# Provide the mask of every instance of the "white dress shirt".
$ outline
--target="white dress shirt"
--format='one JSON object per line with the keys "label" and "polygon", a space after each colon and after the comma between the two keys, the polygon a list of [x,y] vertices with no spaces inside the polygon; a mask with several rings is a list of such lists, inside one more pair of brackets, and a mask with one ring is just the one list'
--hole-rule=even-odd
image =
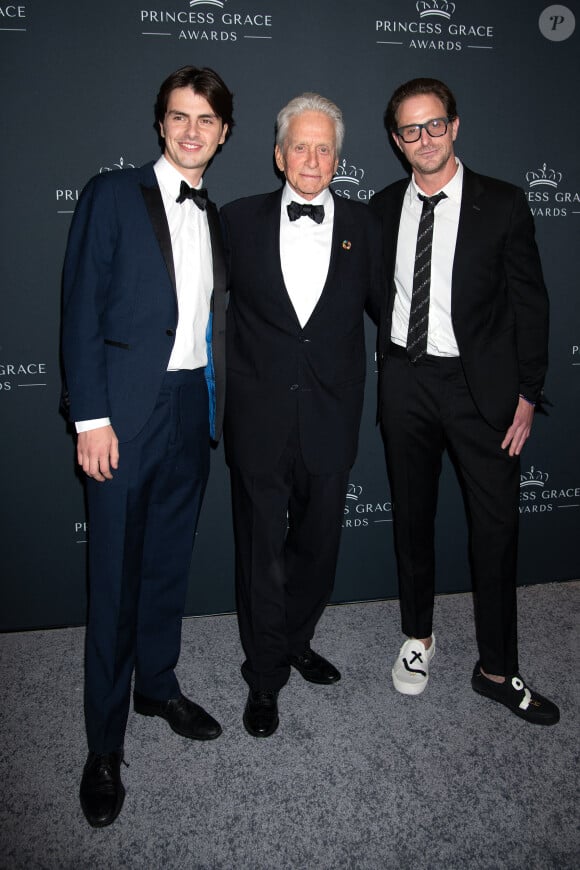
{"label": "white dress shirt", "polygon": [[[433,355],[447,357],[458,357],[459,353],[451,318],[451,297],[452,275],[461,203],[463,179],[463,165],[456,158],[457,170],[454,176],[442,189],[447,198],[437,204],[434,215],[427,353]],[[400,220],[394,277],[396,289],[392,318],[391,339],[395,343],[406,348],[411,303],[417,234],[423,204],[417,194],[427,195],[418,186],[413,175],[404,197]]]}
{"label": "white dress shirt", "polygon": [[[334,201],[328,188],[311,200],[305,200],[300,196],[286,183],[282,193],[280,225],[280,253],[282,272],[287,291],[301,326],[304,327],[311,315],[320,297],[327,277],[330,260],[334,212]],[[290,221],[286,206],[292,201],[303,204],[324,205],[324,218],[322,223],[318,224],[308,216],[302,216],[294,221]]]}
{"label": "white dress shirt", "polygon": [[[207,214],[190,199],[180,203],[176,202],[184,176],[162,156],[155,163],[154,169],[160,189],[170,232],[175,271],[178,312],[178,321],[174,343],[167,370],[194,369],[207,365],[206,331],[210,310],[210,303],[213,284],[213,266]],[[111,424],[109,417],[75,422],[77,433]]]}

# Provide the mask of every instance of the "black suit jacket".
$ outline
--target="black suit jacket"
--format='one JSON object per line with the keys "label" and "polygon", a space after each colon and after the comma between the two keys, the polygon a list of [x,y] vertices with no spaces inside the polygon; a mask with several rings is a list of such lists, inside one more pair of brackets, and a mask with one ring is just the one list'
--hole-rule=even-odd
{"label": "black suit jacket", "polygon": [[[547,365],[548,319],[548,300],[535,238],[533,219],[522,190],[508,183],[474,173],[464,167],[463,190],[452,278],[451,299],[451,316],[465,375],[474,400],[482,416],[497,430],[507,429],[512,421],[519,393],[534,402],[540,398]],[[403,179],[378,192],[371,201],[371,209],[380,217],[383,227],[383,247],[388,285],[382,308],[379,332],[379,358],[384,359],[390,339],[391,315],[395,291],[393,280],[401,209],[409,180]]]}
{"label": "black suit jacket", "polygon": [[[169,228],[152,162],[138,169],[129,169],[98,175],[90,181],[80,197],[71,226],[63,275],[63,309],[62,346],[71,421],[109,417],[120,441],[130,440],[140,431],[152,412],[173,347],[178,314],[173,256]],[[214,436],[220,438],[223,417],[225,377],[225,266],[219,219],[215,205],[208,203],[207,210],[213,261],[212,327],[211,346],[215,379]]]}
{"label": "black suit jacket", "polygon": [[302,453],[310,473],[332,473],[350,468],[356,455],[366,369],[363,313],[366,305],[377,319],[381,288],[380,226],[367,207],[334,197],[335,208],[330,265],[323,292],[308,322],[302,329],[284,285],[279,246],[281,190],[272,193],[239,200],[222,208],[230,293],[227,320],[227,392],[224,434],[227,461],[249,472],[262,472],[272,469],[282,453],[293,425],[298,424]]}

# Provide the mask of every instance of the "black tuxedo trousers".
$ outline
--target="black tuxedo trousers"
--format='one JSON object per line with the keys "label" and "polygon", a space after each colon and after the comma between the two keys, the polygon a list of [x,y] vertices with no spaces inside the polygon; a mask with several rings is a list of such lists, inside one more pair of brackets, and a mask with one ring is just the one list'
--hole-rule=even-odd
{"label": "black tuxedo trousers", "polygon": [[443,452],[447,450],[454,465],[463,493],[469,525],[469,544],[477,639],[482,667],[491,674],[512,674],[518,671],[517,647],[516,573],[520,463],[518,457],[511,457],[500,446],[505,433],[490,426],[482,417],[472,399],[459,358],[428,357],[414,364],[410,363],[405,350],[392,345],[382,373],[381,420],[393,501],[394,528],[399,578],[402,630],[408,636],[426,638],[432,634],[433,623],[435,563],[434,538],[439,481]]}
{"label": "black tuxedo trousers", "polygon": [[242,666],[242,674],[252,689],[278,690],[284,686],[290,675],[289,656],[300,654],[312,639],[316,625],[331,596],[335,574],[349,470],[318,475],[310,473],[305,465],[296,424],[290,433],[283,453],[273,469],[259,473],[248,472],[234,465],[230,465],[234,527],[236,546],[236,582],[237,608],[241,639],[246,658]]}

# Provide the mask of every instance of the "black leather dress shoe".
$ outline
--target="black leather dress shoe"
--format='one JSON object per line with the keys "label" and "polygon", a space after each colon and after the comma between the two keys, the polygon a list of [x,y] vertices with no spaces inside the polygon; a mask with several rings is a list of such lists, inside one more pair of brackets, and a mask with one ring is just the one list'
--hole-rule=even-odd
{"label": "black leather dress shoe", "polygon": [[516,715],[532,724],[545,725],[549,726],[558,723],[560,716],[559,709],[554,703],[530,689],[518,674],[506,678],[504,683],[495,682],[482,675],[479,662],[475,666],[472,678],[472,687],[475,692],[502,704]]}
{"label": "black leather dress shoe", "polygon": [[249,734],[255,737],[268,737],[275,732],[279,724],[279,719],[277,701],[278,691],[250,690],[243,714],[243,723]]}
{"label": "black leather dress shoe", "polygon": [[94,827],[104,827],[114,822],[121,810],[125,795],[125,790],[120,777],[121,753],[97,754],[90,751],[83,772],[80,788],[80,801],[83,812],[90,825]]}
{"label": "black leather dress shoe", "polygon": [[221,725],[201,707],[182,695],[177,698],[162,702],[147,698],[135,691],[133,696],[135,713],[147,716],[158,716],[166,720],[174,732],[187,738],[199,740],[210,740],[219,737],[222,732]]}
{"label": "black leather dress shoe", "polygon": [[332,684],[338,682],[341,678],[340,672],[327,660],[308,647],[298,656],[290,656],[290,663],[303,677],[307,681],[318,684]]}

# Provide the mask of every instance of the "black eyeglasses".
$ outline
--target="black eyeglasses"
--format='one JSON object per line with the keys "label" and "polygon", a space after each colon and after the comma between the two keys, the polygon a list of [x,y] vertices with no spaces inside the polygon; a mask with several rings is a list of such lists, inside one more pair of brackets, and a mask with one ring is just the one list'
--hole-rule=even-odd
{"label": "black eyeglasses", "polygon": [[422,130],[425,129],[430,136],[435,138],[443,136],[447,132],[447,128],[453,119],[446,117],[442,117],[433,119],[421,124],[406,125],[397,129],[395,132],[405,143],[413,143],[420,139]]}

